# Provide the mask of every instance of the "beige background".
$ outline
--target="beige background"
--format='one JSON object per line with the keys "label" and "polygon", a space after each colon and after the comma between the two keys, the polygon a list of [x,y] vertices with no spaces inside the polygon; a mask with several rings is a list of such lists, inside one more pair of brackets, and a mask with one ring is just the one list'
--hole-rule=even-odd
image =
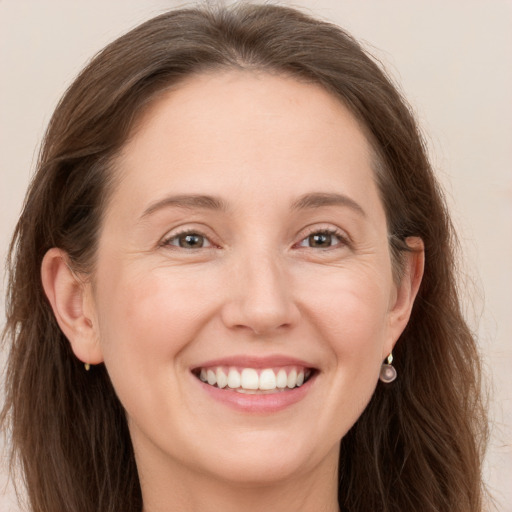
{"label": "beige background", "polygon": [[[493,436],[487,459],[486,478],[502,512],[512,512],[512,146],[512,0],[438,0],[426,2],[407,0],[314,0],[292,2],[320,16],[337,22],[366,43],[400,84],[415,110],[428,138],[434,163],[445,186],[466,255],[465,264],[468,314],[474,328],[479,333],[485,365],[492,382]],[[36,152],[46,124],[60,96],[86,61],[104,45],[139,22],[183,2],[148,0],[97,1],[85,0],[0,0],[0,258],[4,259],[9,238],[19,213],[26,187],[34,166]],[[18,511],[5,475],[5,458],[1,458],[0,475],[0,512]],[[0,311],[4,303],[2,284]]]}

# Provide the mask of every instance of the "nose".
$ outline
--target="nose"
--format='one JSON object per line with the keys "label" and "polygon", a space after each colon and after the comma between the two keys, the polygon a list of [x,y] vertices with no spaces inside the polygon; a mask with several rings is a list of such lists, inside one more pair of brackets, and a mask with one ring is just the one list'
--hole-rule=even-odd
{"label": "nose", "polygon": [[241,258],[240,262],[231,268],[229,283],[227,291],[228,298],[223,306],[221,315],[224,325],[230,329],[244,330],[252,334],[262,336],[289,329],[297,323],[300,315],[297,305],[293,298],[293,287],[287,271],[277,257],[271,255],[265,256],[252,254],[252,256]]}

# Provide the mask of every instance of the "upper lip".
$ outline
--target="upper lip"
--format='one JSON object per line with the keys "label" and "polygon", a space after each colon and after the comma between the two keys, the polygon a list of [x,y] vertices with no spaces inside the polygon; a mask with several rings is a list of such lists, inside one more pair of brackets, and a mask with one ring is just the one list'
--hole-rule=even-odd
{"label": "upper lip", "polygon": [[262,369],[275,367],[294,366],[314,369],[310,362],[293,357],[277,354],[278,355],[260,356],[238,355],[209,360],[194,366],[190,369],[194,370],[202,368],[214,367],[219,366],[234,367],[234,366],[247,368]]}

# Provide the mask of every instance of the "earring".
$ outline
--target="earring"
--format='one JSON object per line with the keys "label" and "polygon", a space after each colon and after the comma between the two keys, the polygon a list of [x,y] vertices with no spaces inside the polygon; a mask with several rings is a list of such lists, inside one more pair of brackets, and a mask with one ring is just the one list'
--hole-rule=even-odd
{"label": "earring", "polygon": [[393,358],[392,352],[390,353],[387,359],[387,364],[382,364],[379,377],[381,381],[387,384],[393,382],[397,378],[397,374],[396,370],[392,364]]}
{"label": "earring", "polygon": [[90,365],[89,363],[85,363],[84,366],[86,371],[89,371],[90,369]]}

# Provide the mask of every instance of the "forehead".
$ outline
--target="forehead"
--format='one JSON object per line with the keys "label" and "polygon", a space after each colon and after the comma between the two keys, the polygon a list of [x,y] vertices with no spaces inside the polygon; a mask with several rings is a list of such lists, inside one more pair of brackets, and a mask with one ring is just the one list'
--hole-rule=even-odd
{"label": "forehead", "polygon": [[250,70],[219,70],[190,76],[158,94],[141,116],[123,153],[131,149],[141,140],[140,133],[145,132],[144,138],[154,137],[157,143],[156,130],[162,135],[188,136],[193,135],[191,142],[207,132],[208,137],[216,130],[220,136],[211,142],[219,141],[223,132],[234,130],[243,133],[252,130],[253,134],[263,128],[276,132],[280,130],[284,137],[310,138],[315,140],[315,134],[325,141],[318,129],[334,128],[337,134],[350,136],[364,152],[369,149],[363,128],[339,98],[318,84],[299,80],[293,76]]}
{"label": "forehead", "polygon": [[361,192],[373,187],[372,150],[359,123],[339,99],[316,84],[300,82],[291,77],[258,72],[237,70],[201,74],[190,78],[160,95],[143,115],[115,165],[121,178],[116,194],[123,194],[128,204],[152,200],[161,193],[199,193],[225,195],[248,188],[254,191],[273,186],[289,192],[291,196],[303,193],[300,187],[329,191],[342,178],[342,187]]}

